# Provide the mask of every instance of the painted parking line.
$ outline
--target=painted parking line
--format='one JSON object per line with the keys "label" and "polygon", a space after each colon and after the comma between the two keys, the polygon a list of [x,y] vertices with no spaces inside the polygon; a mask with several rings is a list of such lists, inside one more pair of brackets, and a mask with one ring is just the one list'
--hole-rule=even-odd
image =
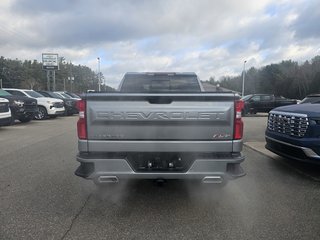
{"label": "painted parking line", "polygon": [[253,150],[263,154],[264,155],[265,155],[274,159],[278,158],[279,156],[271,152],[265,148],[265,146],[266,142],[245,142],[244,145],[252,149]]}

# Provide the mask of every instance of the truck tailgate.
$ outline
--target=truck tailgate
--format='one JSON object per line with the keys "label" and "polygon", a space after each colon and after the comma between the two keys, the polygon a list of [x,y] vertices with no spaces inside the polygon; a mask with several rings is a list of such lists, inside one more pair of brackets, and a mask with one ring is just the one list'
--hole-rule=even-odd
{"label": "truck tailgate", "polygon": [[159,141],[215,141],[232,140],[233,136],[234,103],[235,95],[228,93],[174,94],[115,94],[93,94],[87,96],[87,124],[88,140],[102,140],[106,141],[110,140]]}

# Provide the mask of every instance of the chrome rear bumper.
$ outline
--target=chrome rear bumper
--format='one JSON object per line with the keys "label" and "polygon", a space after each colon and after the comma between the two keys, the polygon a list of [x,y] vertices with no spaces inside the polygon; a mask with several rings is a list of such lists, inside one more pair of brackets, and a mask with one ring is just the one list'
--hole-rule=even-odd
{"label": "chrome rear bumper", "polygon": [[161,172],[157,171],[135,172],[133,169],[125,158],[118,158],[116,159],[95,157],[87,155],[78,155],[77,159],[81,164],[75,172],[76,175],[87,179],[91,179],[98,183],[109,182],[117,182],[122,180],[120,179],[190,179],[201,180],[205,183],[221,183],[227,180],[237,178],[245,175],[245,173],[239,164],[244,161],[245,157],[240,154],[231,158],[203,159],[196,159],[191,166],[186,172],[163,171]]}

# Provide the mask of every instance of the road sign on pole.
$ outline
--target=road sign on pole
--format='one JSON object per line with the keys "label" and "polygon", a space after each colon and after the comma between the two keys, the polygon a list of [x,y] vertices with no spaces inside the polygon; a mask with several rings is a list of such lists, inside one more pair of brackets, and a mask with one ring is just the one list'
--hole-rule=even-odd
{"label": "road sign on pole", "polygon": [[47,73],[47,90],[51,91],[51,78],[53,81],[53,86],[52,90],[55,91],[56,89],[55,74],[55,70],[59,70],[59,59],[58,54],[54,53],[42,53],[42,69],[46,71]]}
{"label": "road sign on pole", "polygon": [[59,70],[59,61],[58,54],[54,53],[42,53],[42,57],[43,69],[46,70]]}

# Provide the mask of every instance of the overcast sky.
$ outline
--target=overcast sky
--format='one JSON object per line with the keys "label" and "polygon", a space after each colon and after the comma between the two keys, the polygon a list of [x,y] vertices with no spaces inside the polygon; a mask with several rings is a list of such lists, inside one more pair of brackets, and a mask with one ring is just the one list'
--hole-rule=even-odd
{"label": "overcast sky", "polygon": [[108,85],[117,86],[124,73],[128,71],[182,71],[195,72],[204,80],[213,75],[216,79],[224,75],[237,75],[241,73],[244,60],[247,60],[246,68],[263,66],[267,64],[289,59],[301,62],[320,54],[320,0],[229,0],[220,1],[212,0],[58,0],[53,1],[37,0],[0,0],[0,54],[6,58],[15,58],[41,61],[41,55],[44,51],[57,53],[75,64],[87,65],[97,72],[97,57],[101,57],[101,69]]}

